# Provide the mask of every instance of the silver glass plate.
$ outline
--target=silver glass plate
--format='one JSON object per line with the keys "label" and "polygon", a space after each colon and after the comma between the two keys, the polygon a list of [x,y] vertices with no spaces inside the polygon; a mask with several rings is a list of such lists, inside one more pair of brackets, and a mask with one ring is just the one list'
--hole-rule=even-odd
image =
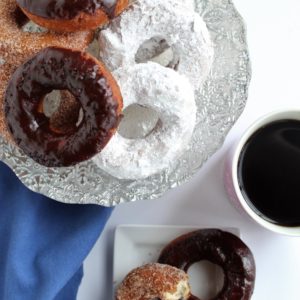
{"label": "silver glass plate", "polygon": [[222,144],[228,132],[240,115],[245,107],[251,74],[249,55],[246,40],[246,29],[241,17],[230,0],[195,0],[197,10],[206,23],[214,43],[215,58],[210,75],[203,88],[197,92],[198,104],[197,123],[189,150],[175,163],[174,168],[143,180],[133,181],[119,180],[103,172],[91,161],[86,162],[70,168],[46,168],[36,163],[26,156],[16,147],[7,143],[0,136],[0,160],[10,166],[23,183],[32,190],[45,195],[55,200],[67,203],[94,204],[106,206],[112,206],[125,202],[158,198],[169,189],[174,188],[187,181]]}

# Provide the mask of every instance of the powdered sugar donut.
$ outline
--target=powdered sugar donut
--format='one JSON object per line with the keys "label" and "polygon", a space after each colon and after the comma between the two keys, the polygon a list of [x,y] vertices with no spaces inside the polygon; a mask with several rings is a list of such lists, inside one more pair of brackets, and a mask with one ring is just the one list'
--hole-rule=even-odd
{"label": "powdered sugar donut", "polygon": [[119,18],[110,23],[107,29],[103,30],[99,33],[100,52],[100,56],[110,70],[115,70],[123,66],[130,65],[151,60],[151,55],[155,56],[155,52],[162,52],[168,47],[172,49],[173,55],[173,62],[169,65],[180,73],[187,76],[193,85],[195,89],[201,87],[209,72],[213,59],[213,48],[207,28],[200,15],[193,11],[191,2],[185,2],[181,5],[179,1],[161,0],[136,0],[132,6]]}
{"label": "powdered sugar donut", "polygon": [[133,104],[137,104],[151,108],[157,112],[159,116],[159,120],[153,131],[144,138],[136,139],[127,139],[116,133],[109,143],[101,153],[93,158],[95,163],[106,172],[120,179],[138,179],[145,178],[161,171],[171,166],[180,157],[187,147],[192,135],[196,120],[196,107],[194,97],[193,89],[187,78],[168,68],[165,68],[155,63],[149,62],[145,64],[137,64],[128,68],[120,69],[113,73],[123,92],[124,108],[128,107]]}

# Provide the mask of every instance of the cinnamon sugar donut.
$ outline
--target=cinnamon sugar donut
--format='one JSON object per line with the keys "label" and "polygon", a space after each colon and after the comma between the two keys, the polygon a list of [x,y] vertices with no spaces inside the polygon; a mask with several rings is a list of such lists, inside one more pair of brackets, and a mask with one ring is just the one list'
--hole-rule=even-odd
{"label": "cinnamon sugar donut", "polygon": [[148,264],[133,270],[126,277],[118,289],[116,295],[116,300],[151,300],[155,299],[166,300],[176,300],[178,299],[187,300],[190,294],[190,289],[188,281],[188,275],[184,272],[176,268],[166,265],[159,264]]}
{"label": "cinnamon sugar donut", "polygon": [[0,87],[0,134],[8,139],[10,139],[5,126],[3,111],[3,100],[6,87],[10,77],[17,67],[30,57],[38,52],[42,49],[49,46],[58,46],[81,50],[86,48],[93,38],[93,33],[89,31],[67,34],[59,34],[51,32],[31,33],[22,31],[21,26],[29,20],[19,11],[15,0],[1,0],[0,5]]}
{"label": "cinnamon sugar donut", "polygon": [[58,32],[71,32],[91,29],[95,29],[100,26],[106,23],[117,16],[128,6],[129,2],[128,0],[52,0],[17,0],[18,4],[25,14],[33,21],[39,25]]}
{"label": "cinnamon sugar donut", "polygon": [[[75,50],[53,47],[44,49],[17,69],[9,81],[5,97],[5,114],[7,126],[17,145],[30,157],[37,162],[48,167],[54,167],[71,166],[90,158],[102,150],[114,133],[118,125],[122,108],[122,97],[118,86],[114,79],[104,65],[89,54]],[[53,127],[49,119],[40,109],[43,98],[54,90],[67,90],[80,102],[83,112],[83,119],[79,125],[75,124],[65,132]]]}

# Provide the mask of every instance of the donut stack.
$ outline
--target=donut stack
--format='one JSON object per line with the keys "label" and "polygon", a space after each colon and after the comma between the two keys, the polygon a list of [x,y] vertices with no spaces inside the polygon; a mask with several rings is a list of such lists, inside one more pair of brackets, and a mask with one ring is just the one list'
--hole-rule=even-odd
{"label": "donut stack", "polygon": [[[173,167],[189,145],[196,122],[197,103],[194,96],[195,90],[200,89],[208,76],[213,59],[213,48],[207,28],[199,15],[194,12],[193,0],[136,0],[129,6],[129,0],[84,0],[80,1],[68,0],[61,1],[55,0],[2,0],[0,6],[0,23],[2,30],[0,34],[0,102],[3,108],[0,112],[0,134],[20,147],[24,153],[40,164],[49,167],[65,167],[74,165],[91,158],[105,172],[120,179],[136,180],[145,178]],[[134,105],[154,110],[158,119],[153,129],[141,138],[128,138],[120,134],[117,130],[122,118],[122,110]],[[43,103],[50,93],[57,90],[61,91],[62,102],[60,109],[62,121],[56,122],[54,117],[46,114]],[[29,32],[23,29],[28,19],[40,26],[38,32]],[[84,51],[95,40],[100,49],[94,57]],[[82,116],[78,119],[79,110]]]}
{"label": "donut stack", "polygon": [[100,54],[101,58],[117,78],[124,96],[124,108],[137,104],[152,109],[157,112],[160,120],[151,132],[142,139],[133,139],[125,138],[118,133],[113,138],[106,148],[94,158],[95,163],[101,168],[118,179],[142,179],[165,170],[172,170],[180,156],[186,151],[189,146],[196,122],[197,107],[195,102],[194,91],[201,88],[207,77],[213,60],[213,49],[208,31],[204,22],[194,10],[193,1],[155,0],[137,0],[121,17],[111,22],[107,28],[99,32]]}

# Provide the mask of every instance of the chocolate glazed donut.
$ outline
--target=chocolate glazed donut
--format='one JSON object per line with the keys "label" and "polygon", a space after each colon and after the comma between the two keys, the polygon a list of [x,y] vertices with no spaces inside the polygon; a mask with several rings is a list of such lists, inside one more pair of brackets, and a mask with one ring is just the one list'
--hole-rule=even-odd
{"label": "chocolate glazed donut", "polygon": [[[90,158],[102,150],[116,130],[118,125],[122,108],[122,98],[117,84],[112,76],[99,61],[87,54],[79,51],[54,47],[50,47],[43,50],[17,69],[10,81],[6,90],[4,106],[7,127],[17,145],[29,156],[37,162],[48,167],[58,167],[74,165]],[[41,104],[44,97],[53,90],[67,90],[78,100],[81,105],[84,117],[79,126],[74,125],[66,132],[62,132],[58,129],[53,127],[49,119],[42,111]]]}
{"label": "chocolate glazed donut", "polygon": [[30,19],[41,26],[57,31],[70,32],[90,29],[94,29],[106,23],[120,14],[129,4],[129,0],[49,0],[16,0],[19,6]]}
{"label": "chocolate glazed donut", "polygon": [[[168,264],[183,270],[187,272],[190,266],[195,263],[203,260],[207,260],[221,267],[224,272],[224,286],[217,296],[211,300],[246,300],[250,299],[254,289],[255,279],[255,264],[253,256],[249,248],[237,237],[230,233],[215,229],[205,229],[186,234],[176,239],[164,248],[159,257],[158,262],[162,264]],[[188,300],[198,300],[200,299],[192,295]]]}

